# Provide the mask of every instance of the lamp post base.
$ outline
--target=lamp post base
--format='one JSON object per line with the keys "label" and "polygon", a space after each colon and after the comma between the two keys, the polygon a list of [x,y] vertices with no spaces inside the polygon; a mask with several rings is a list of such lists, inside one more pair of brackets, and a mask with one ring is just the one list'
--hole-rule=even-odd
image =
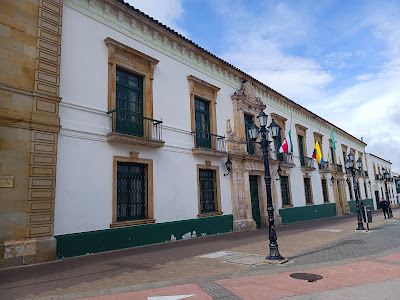
{"label": "lamp post base", "polygon": [[263,262],[268,263],[275,263],[280,264],[284,263],[288,261],[289,260],[280,255],[279,250],[277,247],[270,247],[270,252],[268,256],[267,256]]}

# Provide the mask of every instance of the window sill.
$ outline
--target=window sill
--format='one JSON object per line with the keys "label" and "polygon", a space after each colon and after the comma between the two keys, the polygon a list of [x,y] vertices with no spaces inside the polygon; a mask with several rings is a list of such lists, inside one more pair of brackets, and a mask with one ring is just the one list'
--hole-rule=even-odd
{"label": "window sill", "polygon": [[161,140],[152,139],[150,138],[137,136],[118,133],[115,132],[111,132],[107,134],[107,141],[110,142],[114,142],[119,143],[136,145],[145,146],[152,148],[159,148],[163,147],[165,142]]}
{"label": "window sill", "polygon": [[291,204],[289,205],[283,205],[282,208],[291,208],[294,206]]}
{"label": "window sill", "polygon": [[196,216],[200,218],[201,217],[207,217],[212,216],[223,215],[223,212],[210,212],[212,213],[207,213],[199,214]]}
{"label": "window sill", "polygon": [[278,161],[278,164],[282,167],[291,168],[295,167],[295,164],[293,163],[286,162],[282,161]]}
{"label": "window sill", "polygon": [[315,204],[313,203],[307,203],[304,205],[309,206],[311,206]]}
{"label": "window sill", "polygon": [[330,204],[330,201],[324,201],[323,204]]}
{"label": "window sill", "polygon": [[329,173],[332,172],[328,169],[319,169],[319,172],[322,173]]}
{"label": "window sill", "polygon": [[305,171],[313,171],[317,169],[315,167],[301,166],[301,169]]}
{"label": "window sill", "polygon": [[129,221],[119,222],[111,223],[110,226],[110,228],[123,227],[130,226],[141,225],[146,224],[155,223],[156,220],[154,219],[144,219],[142,220]]}
{"label": "window sill", "polygon": [[203,148],[193,148],[192,151],[193,155],[203,155],[219,157],[224,157],[228,155],[228,152],[224,151],[220,151],[211,149]]}

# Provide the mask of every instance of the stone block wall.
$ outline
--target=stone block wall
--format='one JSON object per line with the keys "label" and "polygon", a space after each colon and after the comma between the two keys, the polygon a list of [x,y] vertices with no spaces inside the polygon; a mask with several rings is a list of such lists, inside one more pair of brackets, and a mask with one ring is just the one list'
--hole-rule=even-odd
{"label": "stone block wall", "polygon": [[55,182],[57,156],[57,140],[60,124],[58,115],[59,95],[59,80],[62,13],[62,0],[0,0],[0,267],[5,267],[44,261],[55,259],[56,249],[55,238],[53,237]]}

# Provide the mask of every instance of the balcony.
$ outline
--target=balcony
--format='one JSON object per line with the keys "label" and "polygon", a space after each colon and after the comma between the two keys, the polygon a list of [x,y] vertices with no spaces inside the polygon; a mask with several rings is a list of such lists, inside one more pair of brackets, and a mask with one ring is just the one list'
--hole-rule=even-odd
{"label": "balcony", "polygon": [[277,159],[280,165],[285,167],[289,167],[290,168],[295,166],[295,164],[293,158],[293,154],[291,153],[278,153],[277,155]]}
{"label": "balcony", "polygon": [[326,173],[330,172],[330,168],[329,164],[330,165],[328,161],[324,161],[324,165],[323,166],[319,164],[319,169],[321,173]]}
{"label": "balcony", "polygon": [[195,155],[207,155],[219,157],[223,157],[228,155],[226,148],[225,137],[217,135],[204,131],[194,131],[196,132],[191,132],[194,138],[194,147],[191,152]]}
{"label": "balcony", "polygon": [[134,113],[130,113],[123,110],[114,109],[106,113],[112,116],[112,132],[108,133],[107,138],[107,142],[113,142],[137,145],[153,148],[158,148],[163,147],[165,142],[162,139],[162,121],[151,119]]}
{"label": "balcony", "polygon": [[314,158],[307,157],[301,156],[300,155],[300,160],[302,169],[309,170],[315,170]]}
{"label": "balcony", "polygon": [[330,164],[329,169],[332,171],[330,172],[343,173],[343,169],[342,165],[338,164]]}

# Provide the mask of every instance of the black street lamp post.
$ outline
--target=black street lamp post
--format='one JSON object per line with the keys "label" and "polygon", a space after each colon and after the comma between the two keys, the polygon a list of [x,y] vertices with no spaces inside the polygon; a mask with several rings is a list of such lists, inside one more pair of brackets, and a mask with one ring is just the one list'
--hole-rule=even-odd
{"label": "black street lamp post", "polygon": [[255,142],[258,136],[260,135],[260,144],[262,149],[264,162],[265,174],[264,180],[265,179],[267,199],[267,208],[269,227],[269,246],[270,250],[269,254],[266,258],[267,261],[275,262],[280,263],[287,261],[284,257],[280,255],[277,241],[277,237],[275,228],[274,223],[274,209],[272,201],[271,186],[271,180],[269,164],[268,147],[271,142],[267,139],[269,131],[271,131],[271,135],[273,139],[276,139],[280,131],[280,127],[273,120],[267,130],[266,126],[268,117],[262,110],[257,117],[259,124],[261,128],[259,129],[253,122],[248,130],[248,134],[251,140]]}
{"label": "black street lamp post", "polygon": [[359,158],[356,163],[356,167],[354,165],[354,155],[351,151],[348,155],[348,159],[346,161],[346,168],[351,172],[353,181],[353,185],[354,189],[356,206],[358,222],[358,228],[355,230],[365,230],[362,219],[361,215],[359,202],[358,195],[358,186],[356,181],[355,172],[356,168],[361,169],[362,163],[361,159]]}
{"label": "black street lamp post", "polygon": [[387,182],[387,181],[390,177],[390,173],[389,173],[384,169],[386,168],[382,168],[383,174],[383,178],[385,183],[386,197],[387,200],[389,205],[388,209],[389,213],[388,219],[392,219],[393,217],[391,206],[391,203],[389,197]]}

